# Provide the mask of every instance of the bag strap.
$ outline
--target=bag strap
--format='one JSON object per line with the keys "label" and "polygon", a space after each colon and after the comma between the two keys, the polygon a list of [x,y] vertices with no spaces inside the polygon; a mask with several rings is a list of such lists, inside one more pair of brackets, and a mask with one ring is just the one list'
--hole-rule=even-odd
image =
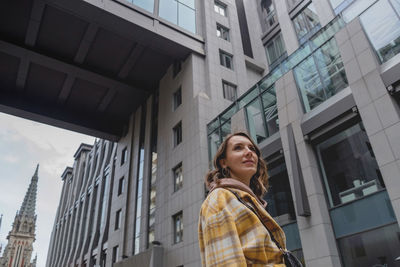
{"label": "bag strap", "polygon": [[239,201],[240,202],[248,208],[258,217],[260,221],[264,226],[267,230],[269,234],[271,239],[282,252],[286,252],[284,251],[286,250],[282,249],[281,245],[277,242],[272,233],[268,228],[264,222],[261,217],[252,206],[251,206],[242,199],[237,193],[238,192],[233,191],[229,189],[226,190],[228,190],[236,196],[236,197]]}

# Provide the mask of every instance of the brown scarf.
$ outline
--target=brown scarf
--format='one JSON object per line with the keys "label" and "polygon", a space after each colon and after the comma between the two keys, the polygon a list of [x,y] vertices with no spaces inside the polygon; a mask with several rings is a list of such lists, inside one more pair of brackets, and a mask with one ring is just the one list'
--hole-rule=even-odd
{"label": "brown scarf", "polygon": [[249,194],[255,198],[259,203],[261,205],[265,208],[266,208],[267,204],[268,203],[264,200],[256,196],[249,186],[235,179],[231,178],[222,178],[221,180],[220,178],[218,184],[214,182],[213,181],[210,185],[210,192],[217,188],[233,188],[241,190],[248,193]]}

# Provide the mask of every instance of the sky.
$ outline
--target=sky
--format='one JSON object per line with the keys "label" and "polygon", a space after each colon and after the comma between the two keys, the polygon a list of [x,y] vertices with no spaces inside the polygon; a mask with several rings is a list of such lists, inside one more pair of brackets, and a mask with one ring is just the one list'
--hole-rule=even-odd
{"label": "sky", "polygon": [[36,240],[33,245],[34,250],[32,256],[32,260],[37,253],[37,267],[45,266],[54,219],[62,188],[61,176],[66,167],[73,165],[73,156],[81,143],[93,144],[96,138],[84,135],[24,119],[2,113],[0,113],[0,212],[3,216],[0,232],[0,243],[3,247],[2,254],[7,243],[6,237],[11,228],[16,212],[20,207],[38,163],[39,165],[39,175],[36,208],[37,219],[36,230]]}

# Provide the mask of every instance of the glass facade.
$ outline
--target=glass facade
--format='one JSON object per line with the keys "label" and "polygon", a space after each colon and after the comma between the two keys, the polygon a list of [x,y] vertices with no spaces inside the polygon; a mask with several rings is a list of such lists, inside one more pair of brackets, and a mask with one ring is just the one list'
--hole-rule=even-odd
{"label": "glass facade", "polygon": [[380,0],[363,13],[360,17],[363,27],[381,62],[385,62],[400,53],[400,2],[395,0],[391,1],[387,0]]}
{"label": "glass facade", "polygon": [[147,214],[148,212],[147,231],[147,248],[155,239],[155,224],[156,202],[157,189],[156,186],[157,181],[158,159],[157,147],[158,141],[157,137],[158,133],[158,114],[159,96],[158,91],[154,94],[153,109],[152,107],[151,138],[151,170],[149,182],[149,186],[148,209]]}
{"label": "glass facade", "polygon": [[400,255],[400,230],[397,224],[393,224],[374,230],[365,232],[339,239],[338,241],[338,245],[342,258],[343,264],[345,267],[358,266],[364,266],[387,267],[391,266],[396,267],[400,267],[400,260],[396,260]]}
{"label": "glass facade", "polygon": [[193,33],[196,33],[196,15],[195,0],[160,0],[159,5],[159,15],[160,17],[169,21]]}
{"label": "glass facade", "polygon": [[376,192],[385,187],[383,180],[370,145],[369,140],[362,123],[358,123],[321,143],[316,146],[317,151],[321,166],[323,166],[323,172],[327,189],[329,202],[331,207],[346,203]]}
{"label": "glass facade", "polygon": [[330,208],[330,214],[334,231],[340,249],[343,266],[400,266],[400,262],[396,264],[394,259],[400,255],[400,235],[394,212],[373,152],[363,125],[359,122],[327,138],[316,146],[317,155],[321,168]]}
{"label": "glass facade", "polygon": [[127,1],[143,9],[144,9],[149,12],[153,13],[154,11],[154,0],[125,0]]}
{"label": "glass facade", "polygon": [[277,108],[275,87],[272,86],[245,106],[245,110],[246,114],[248,130],[253,139],[258,143],[262,142],[264,140],[269,136],[279,131],[279,125]]}
{"label": "glass facade", "polygon": [[139,142],[138,168],[137,173],[136,186],[135,221],[134,245],[134,255],[138,254],[140,250],[141,220],[143,192],[144,166],[144,162],[145,160],[144,156],[145,152],[144,142],[145,138],[145,130],[146,122],[145,124],[146,116],[146,105],[143,105],[142,107],[140,131]]}
{"label": "glass facade", "polygon": [[293,20],[294,27],[300,44],[304,43],[306,41],[321,28],[318,16],[317,15],[315,8],[312,2],[308,5],[308,6],[299,13]]}
{"label": "glass facade", "polygon": [[340,53],[334,38],[333,38],[325,44],[302,62],[294,68],[294,75],[301,94],[305,110],[307,112],[314,108],[341,90],[348,86],[348,83]]}

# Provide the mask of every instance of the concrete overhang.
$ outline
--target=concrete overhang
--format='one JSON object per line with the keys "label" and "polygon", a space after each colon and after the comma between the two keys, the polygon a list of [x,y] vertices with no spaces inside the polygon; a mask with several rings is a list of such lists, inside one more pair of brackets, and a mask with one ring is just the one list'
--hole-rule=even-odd
{"label": "concrete overhang", "polygon": [[194,35],[169,23],[146,11],[136,7],[126,1],[112,0],[5,0],[0,2],[0,111],[55,126],[115,141],[120,138],[131,114],[158,86],[159,81],[173,62],[185,59],[191,53],[204,54],[204,41],[200,36]]}

